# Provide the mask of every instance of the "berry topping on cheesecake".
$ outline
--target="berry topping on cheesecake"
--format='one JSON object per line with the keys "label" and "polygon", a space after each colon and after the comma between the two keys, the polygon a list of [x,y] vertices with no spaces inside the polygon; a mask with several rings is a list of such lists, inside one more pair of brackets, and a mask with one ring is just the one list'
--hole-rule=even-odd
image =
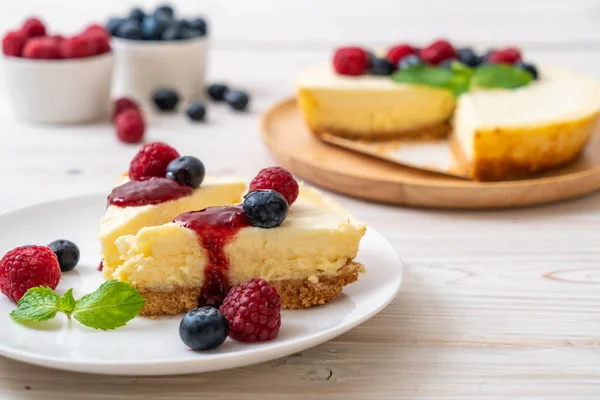
{"label": "berry topping on cheesecake", "polygon": [[144,145],[139,151],[130,163],[129,172],[129,178],[133,180],[139,180],[143,178],[154,177],[165,177],[169,163],[180,156],[177,150],[166,144],[161,142],[155,142]]}
{"label": "berry topping on cheesecake", "polygon": [[343,47],[336,50],[333,57],[333,66],[336,72],[341,75],[346,75],[355,76],[363,74],[366,71],[369,64],[369,55],[365,50],[359,47]]}
{"label": "berry topping on cheesecake", "polygon": [[188,196],[192,194],[193,188],[181,184],[171,179],[155,177],[151,177],[143,180],[135,181],[136,180],[129,181],[115,188],[108,197],[108,201],[110,205],[121,207],[134,207],[138,206],[159,204],[168,201],[178,199],[184,196]]}
{"label": "berry topping on cheesecake", "polygon": [[290,206],[292,205],[298,196],[299,191],[299,187],[297,182],[289,171],[281,167],[271,167],[262,169],[250,183],[249,187],[249,191],[272,189],[282,194]]}

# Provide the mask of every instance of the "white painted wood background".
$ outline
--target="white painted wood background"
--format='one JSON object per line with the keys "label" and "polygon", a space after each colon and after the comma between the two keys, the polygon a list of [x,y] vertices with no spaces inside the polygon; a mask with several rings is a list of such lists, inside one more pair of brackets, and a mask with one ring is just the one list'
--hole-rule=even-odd
{"label": "white painted wood background", "polygon": [[[494,212],[466,212],[396,208],[335,196],[349,209],[390,238],[406,262],[406,277],[402,292],[392,304],[372,320],[331,342],[283,359],[246,368],[200,375],[162,378],[127,378],[95,376],[58,372],[0,358],[0,400],[49,399],[261,399],[525,399],[600,399],[600,193],[580,199],[544,207]],[[555,1],[487,0],[368,1],[332,0],[188,0],[179,2],[179,10],[191,14],[202,12],[210,18],[212,38],[209,78],[222,79],[249,90],[253,96],[252,113],[236,116],[223,107],[211,107],[207,126],[191,125],[181,116],[151,116],[149,138],[164,140],[203,159],[211,174],[234,174],[251,177],[259,168],[275,163],[258,138],[257,116],[275,101],[293,93],[292,78],[297,68],[329,56],[334,45],[356,43],[377,47],[403,39],[423,43],[440,36],[482,48],[492,45],[514,44],[522,47],[528,59],[565,65],[600,78],[600,2],[588,0]],[[116,143],[110,125],[47,127],[14,122],[3,90],[0,94],[0,210],[64,196],[108,190],[137,149]],[[91,21],[101,21],[109,14],[122,13],[135,2],[111,0],[5,0],[0,3],[0,33],[17,25],[26,15],[39,14],[53,29],[68,33]],[[156,2],[136,2],[147,6]]]}

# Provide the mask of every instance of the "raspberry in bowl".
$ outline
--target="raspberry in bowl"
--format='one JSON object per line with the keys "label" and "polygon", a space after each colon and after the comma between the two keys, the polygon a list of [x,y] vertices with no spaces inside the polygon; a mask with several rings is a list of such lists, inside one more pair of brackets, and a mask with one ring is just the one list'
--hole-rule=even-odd
{"label": "raspberry in bowl", "polygon": [[37,18],[29,18],[19,29],[5,33],[2,40],[3,60],[10,100],[16,116],[23,120],[42,123],[79,123],[102,119],[109,116],[113,60],[108,34],[104,28],[97,25],[90,25],[81,32],[70,36],[53,35],[48,33],[47,27]]}
{"label": "raspberry in bowl", "polygon": [[204,93],[204,82],[208,43],[207,22],[202,18],[179,18],[172,6],[164,5],[151,11],[133,7],[126,16],[111,18],[105,26],[112,36],[112,44],[115,56],[115,89],[117,94],[130,96],[141,102],[149,103],[154,92],[160,88],[169,88],[179,93],[183,100],[191,100]]}

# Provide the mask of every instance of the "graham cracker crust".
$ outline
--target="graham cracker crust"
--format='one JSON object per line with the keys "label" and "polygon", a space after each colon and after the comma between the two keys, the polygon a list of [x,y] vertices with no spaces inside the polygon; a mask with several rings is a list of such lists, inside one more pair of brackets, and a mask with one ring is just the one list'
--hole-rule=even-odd
{"label": "graham cracker crust", "polygon": [[325,133],[353,140],[357,140],[369,142],[392,140],[414,140],[421,139],[425,140],[438,139],[447,137],[450,132],[451,128],[449,121],[443,121],[443,122],[421,128],[410,130],[401,130],[394,132],[389,132],[385,133],[381,132],[368,132],[367,134],[330,128],[317,130],[313,129],[313,133],[319,137]]}
{"label": "graham cracker crust", "polygon": [[[336,276],[315,277],[311,279],[282,280],[268,282],[276,288],[281,297],[282,308],[289,309],[307,308],[316,305],[324,304],[332,300],[342,292],[344,286],[356,281],[360,273],[364,272],[364,267],[359,263],[350,261],[339,270]],[[174,315],[186,312],[197,306],[197,302],[201,291],[201,287],[178,287],[169,291],[160,291],[137,288],[146,301],[140,314],[145,316]]]}

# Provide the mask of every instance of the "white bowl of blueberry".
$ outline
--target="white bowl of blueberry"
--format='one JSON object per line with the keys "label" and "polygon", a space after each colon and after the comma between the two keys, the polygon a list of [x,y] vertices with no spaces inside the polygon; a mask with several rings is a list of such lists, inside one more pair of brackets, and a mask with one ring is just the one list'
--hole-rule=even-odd
{"label": "white bowl of blueberry", "polygon": [[117,95],[125,95],[133,97],[142,102],[148,102],[157,89],[166,87],[175,90],[185,100],[196,98],[203,93],[208,43],[207,24],[204,18],[177,19],[173,7],[164,4],[148,14],[139,8],[133,8],[125,18],[111,18],[105,27],[112,36],[112,45],[115,58],[115,75],[114,90]]}

